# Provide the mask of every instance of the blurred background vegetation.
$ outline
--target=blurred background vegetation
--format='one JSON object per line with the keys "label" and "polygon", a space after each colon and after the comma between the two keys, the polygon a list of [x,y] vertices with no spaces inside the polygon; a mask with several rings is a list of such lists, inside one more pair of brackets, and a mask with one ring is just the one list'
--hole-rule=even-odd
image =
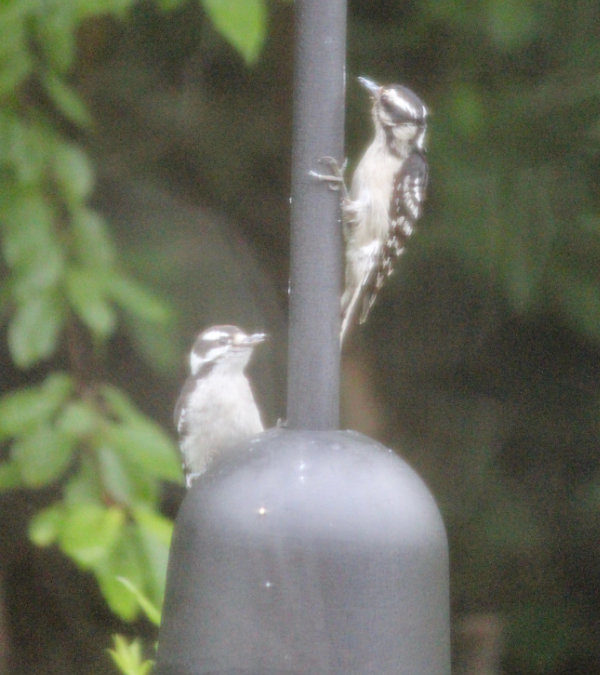
{"label": "blurred background vegetation", "polygon": [[[269,424],[284,415],[293,31],[293,4],[272,0],[154,0],[5,0],[0,7],[0,304],[2,335],[0,346],[0,673],[115,673],[107,649],[115,632],[122,665],[152,657],[156,630],[139,603],[160,606],[171,525],[183,492],[170,417],[191,341],[198,329],[220,321],[268,331],[274,337],[252,365],[255,388]],[[437,495],[450,537],[456,672],[474,673],[595,673],[600,662],[600,161],[600,4],[581,0],[349,1],[347,147],[351,170],[371,132],[367,99],[354,80],[357,75],[406,84],[418,92],[433,110],[430,139],[431,184],[423,223],[364,327],[354,331],[343,359],[343,426],[359,429],[398,450],[418,469]]]}

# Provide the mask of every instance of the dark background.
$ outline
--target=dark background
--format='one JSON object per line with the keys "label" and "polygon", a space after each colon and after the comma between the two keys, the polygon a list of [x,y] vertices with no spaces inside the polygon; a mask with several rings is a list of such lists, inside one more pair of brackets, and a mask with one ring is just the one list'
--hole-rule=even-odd
{"label": "dark background", "polygon": [[[457,665],[472,673],[503,673],[600,673],[600,388],[600,220],[599,216],[600,4],[586,1],[377,2],[349,2],[346,147],[350,173],[372,131],[367,98],[355,79],[358,75],[411,86],[432,109],[429,140],[430,188],[422,225],[373,309],[368,324],[353,331],[343,357],[343,426],[363,431],[398,451],[421,473],[435,494],[447,525],[451,553],[452,603]],[[172,406],[184,374],[183,356],[199,328],[223,321],[269,332],[273,338],[253,362],[250,375],[269,424],[284,416],[293,32],[292,3],[271,3],[266,45],[256,65],[248,67],[210,25],[201,8],[193,2],[165,15],[146,2],[136,6],[123,20],[95,19],[81,26],[75,83],[95,117],[94,131],[77,137],[97,161],[96,208],[108,218],[127,267],[175,306],[173,325],[151,334],[137,326],[121,329],[111,340],[106,355],[106,373],[133,396],[142,409],[170,430]],[[40,551],[26,541],[26,520],[50,496],[42,492],[1,496],[3,575],[2,621],[15,672],[113,672],[103,651],[115,630],[153,637],[145,622],[123,627],[109,612],[92,581],[56,552]],[[174,488],[165,491],[164,512],[173,516],[182,493]],[[23,382],[2,346],[7,386]]]}

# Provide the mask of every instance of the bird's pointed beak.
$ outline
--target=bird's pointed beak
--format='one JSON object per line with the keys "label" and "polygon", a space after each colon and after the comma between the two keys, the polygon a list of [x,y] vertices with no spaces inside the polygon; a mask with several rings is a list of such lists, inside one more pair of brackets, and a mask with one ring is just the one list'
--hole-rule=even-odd
{"label": "bird's pointed beak", "polygon": [[370,95],[374,97],[378,96],[382,87],[373,81],[363,77],[358,77],[357,79],[362,86],[369,91]]}
{"label": "bird's pointed beak", "polygon": [[268,334],[264,333],[256,333],[254,334],[248,335],[245,341],[245,345],[254,345],[263,342],[269,338]]}

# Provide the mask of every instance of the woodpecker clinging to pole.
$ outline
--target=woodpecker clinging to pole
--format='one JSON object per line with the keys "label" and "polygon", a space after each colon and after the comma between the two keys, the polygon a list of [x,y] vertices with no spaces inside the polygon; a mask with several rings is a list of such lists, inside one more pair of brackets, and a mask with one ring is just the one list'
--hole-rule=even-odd
{"label": "woodpecker clinging to pole", "polygon": [[392,271],[396,260],[403,253],[406,242],[414,231],[416,222],[421,215],[428,181],[428,170],[425,146],[428,111],[421,99],[409,89],[400,85],[380,85],[360,76],[359,83],[368,90],[372,100],[373,138],[355,169],[349,192],[345,187],[342,170],[333,158],[325,157],[319,161],[330,166],[332,173],[328,175],[311,172],[314,177],[330,182],[333,189],[342,188],[342,215],[345,244],[345,285],[341,302],[341,342],[344,337],[355,314],[359,310],[359,323],[365,321],[379,291]]}

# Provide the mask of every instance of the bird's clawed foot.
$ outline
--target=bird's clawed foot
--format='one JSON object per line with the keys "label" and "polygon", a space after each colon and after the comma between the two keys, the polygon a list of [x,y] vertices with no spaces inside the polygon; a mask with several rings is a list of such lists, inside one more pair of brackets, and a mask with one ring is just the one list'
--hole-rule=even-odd
{"label": "bird's clawed foot", "polygon": [[318,163],[324,165],[329,168],[330,172],[329,174],[323,174],[310,170],[309,175],[319,180],[328,184],[329,189],[336,191],[340,191],[343,199],[348,199],[348,194],[344,179],[344,175],[347,164],[347,159],[345,159],[341,167],[336,159],[330,156],[324,156],[318,160]]}

